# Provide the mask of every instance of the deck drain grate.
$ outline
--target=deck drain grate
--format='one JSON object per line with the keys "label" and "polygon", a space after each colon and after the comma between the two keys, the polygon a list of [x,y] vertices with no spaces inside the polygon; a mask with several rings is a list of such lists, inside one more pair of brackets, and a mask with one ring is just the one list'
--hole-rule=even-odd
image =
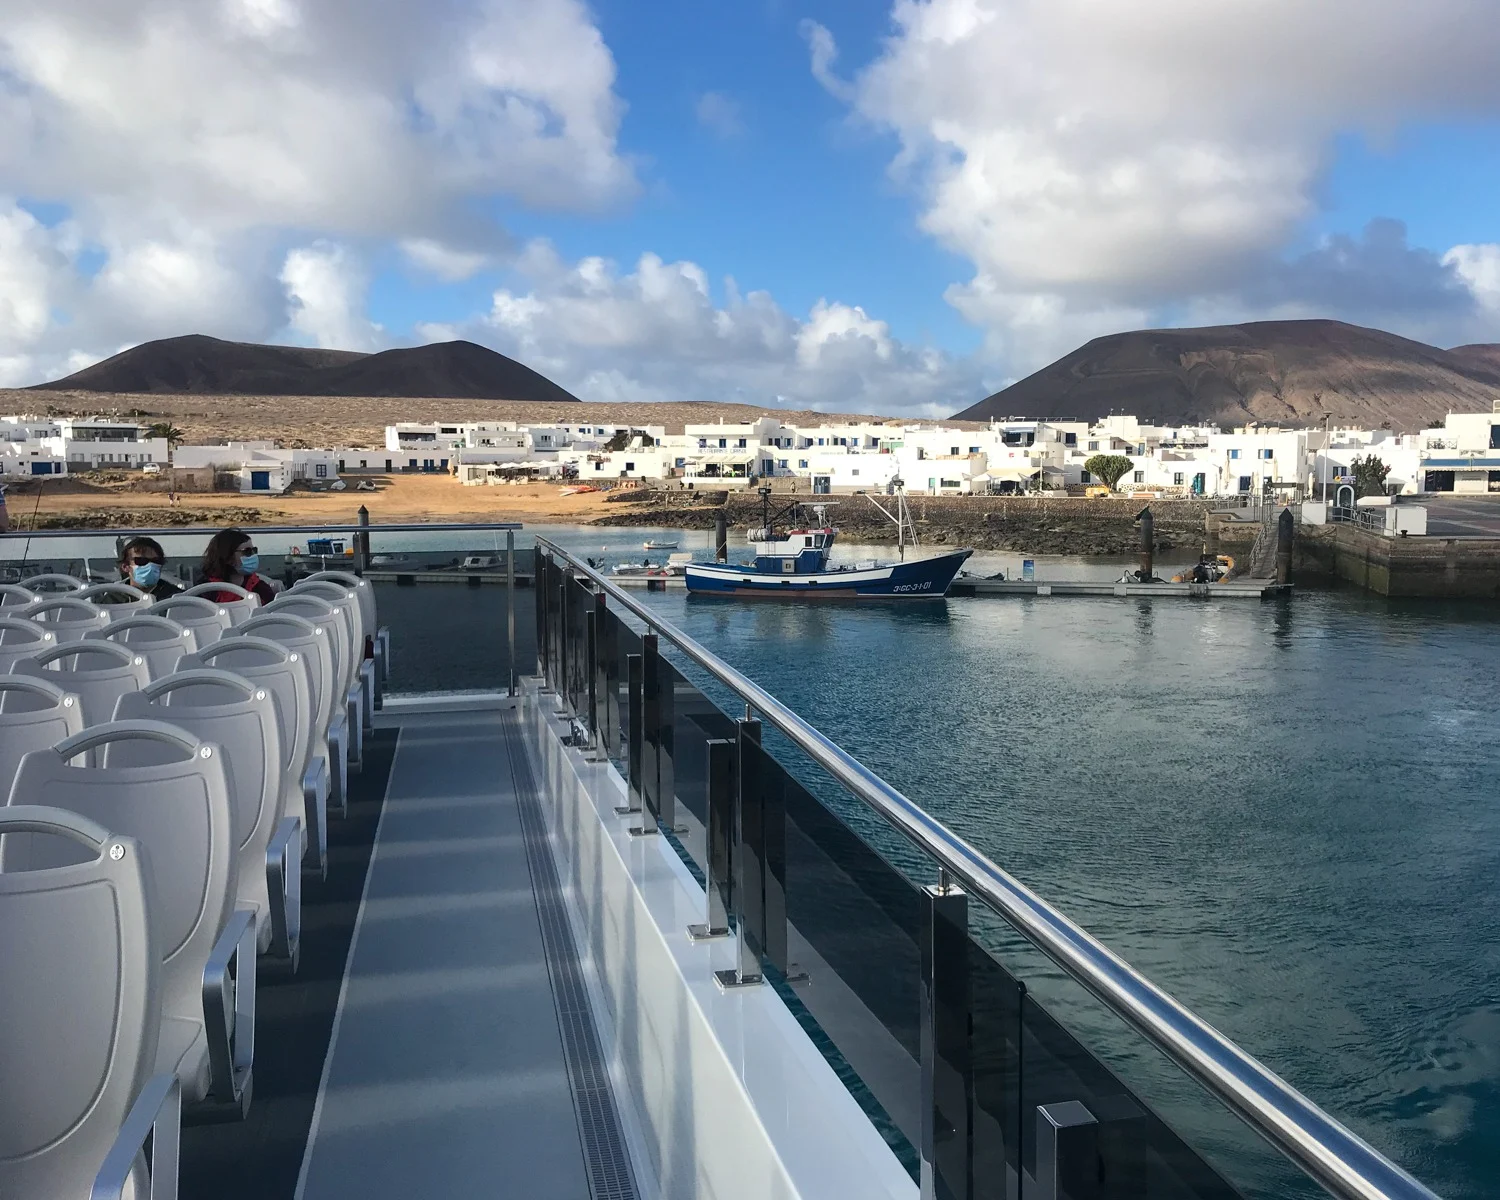
{"label": "deck drain grate", "polygon": [[543,941],[589,1181],[592,1200],[639,1200],[619,1117],[592,1014],[542,816],[526,751],[517,730],[515,713],[508,713],[503,723],[514,777],[524,843],[535,895]]}

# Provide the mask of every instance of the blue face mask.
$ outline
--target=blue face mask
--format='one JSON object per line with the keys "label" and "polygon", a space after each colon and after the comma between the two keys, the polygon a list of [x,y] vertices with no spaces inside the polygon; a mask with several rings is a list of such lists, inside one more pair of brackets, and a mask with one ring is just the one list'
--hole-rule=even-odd
{"label": "blue face mask", "polygon": [[259,562],[259,558],[258,554],[244,555],[240,561],[240,571],[247,576],[253,574],[258,570]]}
{"label": "blue face mask", "polygon": [[153,588],[159,581],[161,576],[161,565],[156,563],[142,563],[131,566],[131,577],[133,584],[143,589]]}

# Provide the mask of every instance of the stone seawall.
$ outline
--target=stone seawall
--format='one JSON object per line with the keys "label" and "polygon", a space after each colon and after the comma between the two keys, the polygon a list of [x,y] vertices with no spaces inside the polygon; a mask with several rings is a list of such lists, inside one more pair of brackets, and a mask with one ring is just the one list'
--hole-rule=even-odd
{"label": "stone seawall", "polygon": [[1299,527],[1294,564],[1294,579],[1305,582],[1319,578],[1343,580],[1385,596],[1439,598],[1500,598],[1500,538],[1391,537],[1344,524]]}
{"label": "stone seawall", "polygon": [[[1135,554],[1139,548],[1139,529],[1134,518],[1149,502],[1154,515],[1158,550],[1197,553],[1205,542],[1205,517],[1214,505],[1198,501],[1154,501],[1119,499],[979,497],[912,497],[907,501],[923,544],[1038,554],[1093,555]],[[716,508],[696,503],[693,493],[669,491],[641,494],[594,523],[621,526],[662,525],[694,529],[713,529]],[[894,543],[896,527],[863,495],[841,495],[827,498],[836,505],[829,514],[846,541],[858,543]],[[761,524],[761,504],[758,495],[731,494],[726,504],[730,527],[742,531]],[[773,505],[785,505],[788,497],[772,496]],[[1243,531],[1225,530],[1226,542]],[[893,499],[881,496],[880,503],[890,509]],[[1256,524],[1249,525],[1248,539],[1253,540]]]}

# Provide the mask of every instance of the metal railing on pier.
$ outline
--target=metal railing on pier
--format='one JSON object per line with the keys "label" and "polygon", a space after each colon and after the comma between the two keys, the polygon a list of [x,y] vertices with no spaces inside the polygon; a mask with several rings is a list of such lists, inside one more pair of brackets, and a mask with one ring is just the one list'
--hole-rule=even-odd
{"label": "metal railing on pier", "polygon": [[[577,557],[539,537],[536,558],[538,668],[594,749],[620,761],[634,834],[672,832],[705,881],[706,911],[690,937],[735,937],[738,966],[719,975],[725,988],[774,982],[850,1069],[851,1087],[878,1125],[893,1125],[914,1149],[925,1197],[1237,1196],[1239,1191],[1036,1004],[1025,987],[974,939],[967,906],[969,896],[997,915],[1325,1191],[1352,1200],[1432,1200],[1434,1193],[821,733],[774,696]],[[930,871],[928,886],[916,886],[861,838],[857,821],[827,806],[765,749],[762,722],[776,730],[876,819],[922,853]],[[741,719],[708,700],[663,655],[665,642],[746,708]]]}

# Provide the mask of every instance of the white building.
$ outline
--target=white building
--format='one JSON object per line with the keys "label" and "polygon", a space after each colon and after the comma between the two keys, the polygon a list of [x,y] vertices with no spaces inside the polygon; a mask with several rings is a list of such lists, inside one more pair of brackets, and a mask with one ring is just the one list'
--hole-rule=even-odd
{"label": "white building", "polygon": [[332,449],[316,448],[279,448],[268,440],[178,447],[173,458],[178,472],[204,473],[210,487],[219,476],[232,475],[238,478],[240,492],[278,494],[286,491],[296,479],[314,483],[331,483],[339,478],[337,451]]}
{"label": "white building", "polygon": [[1432,492],[1479,493],[1500,492],[1500,401],[1492,413],[1449,414],[1442,429],[1424,431],[1420,466],[1420,489]]}

